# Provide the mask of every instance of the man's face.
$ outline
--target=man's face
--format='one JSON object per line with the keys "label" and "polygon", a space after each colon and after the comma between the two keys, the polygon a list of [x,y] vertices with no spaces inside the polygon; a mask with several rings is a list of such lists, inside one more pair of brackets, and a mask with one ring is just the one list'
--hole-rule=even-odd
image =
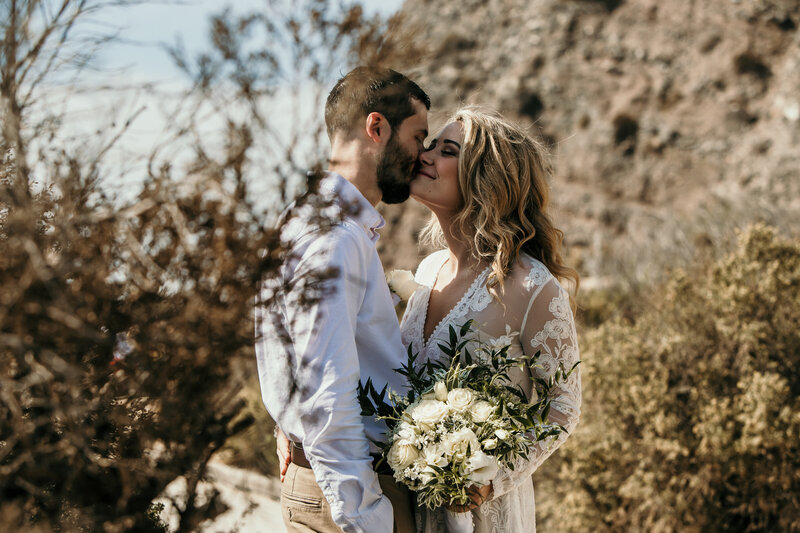
{"label": "man's face", "polygon": [[427,109],[419,100],[411,99],[415,114],[407,118],[394,130],[383,151],[378,158],[377,165],[377,183],[382,193],[382,201],[388,204],[400,203],[408,199],[410,191],[410,182],[414,177],[419,154],[423,147],[424,141],[427,136]]}

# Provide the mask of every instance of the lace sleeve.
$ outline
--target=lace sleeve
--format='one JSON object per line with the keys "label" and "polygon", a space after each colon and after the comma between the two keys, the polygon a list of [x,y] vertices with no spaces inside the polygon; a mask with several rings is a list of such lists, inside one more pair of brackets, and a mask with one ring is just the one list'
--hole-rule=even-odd
{"label": "lace sleeve", "polygon": [[[530,300],[523,320],[519,338],[525,355],[533,356],[537,351],[541,352],[535,374],[541,377],[551,377],[561,363],[568,371],[579,359],[576,331],[567,293],[548,272],[548,279],[527,279],[526,288],[530,290]],[[495,498],[510,491],[522,480],[529,477],[566,439],[579,422],[581,401],[581,382],[579,366],[554,392],[549,418],[551,422],[560,424],[567,430],[556,439],[551,439],[535,444],[531,449],[528,460],[516,461],[514,470],[502,468],[493,482]],[[530,394],[531,385],[528,381],[526,393]]]}

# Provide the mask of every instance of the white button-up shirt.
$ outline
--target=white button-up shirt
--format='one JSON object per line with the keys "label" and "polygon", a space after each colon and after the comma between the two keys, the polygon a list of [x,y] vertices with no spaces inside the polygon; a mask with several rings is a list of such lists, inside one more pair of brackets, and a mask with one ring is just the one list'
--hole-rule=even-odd
{"label": "white button-up shirt", "polygon": [[[320,193],[335,200],[335,205],[355,206],[357,212],[348,214],[328,231],[321,231],[308,219],[315,214],[310,210],[293,219],[285,227],[282,237],[292,242],[293,259],[283,265],[278,283],[265,282],[261,294],[264,301],[283,283],[274,306],[256,305],[256,353],[263,401],[272,418],[291,440],[301,442],[319,485],[330,505],[334,521],[346,532],[391,533],[393,529],[392,506],[380,489],[370,454],[379,450],[370,440],[385,441],[386,425],[370,417],[362,417],[356,393],[359,381],[371,378],[378,391],[385,385],[398,392],[405,392],[406,383],[403,377],[394,372],[406,359],[400,336],[399,327],[382,265],[376,250],[377,230],[385,224],[383,218],[353,184],[336,174],[328,172],[320,185]],[[323,271],[334,268],[339,274],[322,282],[324,293],[313,305],[300,304],[310,273]]]}

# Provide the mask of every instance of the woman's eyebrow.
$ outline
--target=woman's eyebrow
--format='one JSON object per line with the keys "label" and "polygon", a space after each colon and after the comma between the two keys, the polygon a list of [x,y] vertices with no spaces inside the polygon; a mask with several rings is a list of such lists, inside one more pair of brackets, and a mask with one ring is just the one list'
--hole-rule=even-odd
{"label": "woman's eyebrow", "polygon": [[447,139],[445,139],[441,142],[453,144],[454,145],[460,149],[461,149],[461,145],[457,142],[453,140]]}

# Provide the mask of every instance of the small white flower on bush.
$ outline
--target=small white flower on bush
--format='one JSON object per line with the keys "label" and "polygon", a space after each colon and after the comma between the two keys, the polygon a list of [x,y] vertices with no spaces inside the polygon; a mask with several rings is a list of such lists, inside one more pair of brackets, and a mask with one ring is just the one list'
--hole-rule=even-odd
{"label": "small white flower on bush", "polygon": [[390,467],[395,471],[399,471],[404,469],[414,463],[419,456],[419,450],[412,444],[406,441],[401,440],[397,440],[392,446],[387,455],[387,461]]}
{"label": "small white flower on bush", "polygon": [[387,282],[391,292],[397,295],[402,300],[407,301],[418,287],[422,286],[416,282],[412,273],[407,270],[392,270],[387,276]]}
{"label": "small white flower on bush", "polygon": [[495,408],[488,402],[484,400],[479,400],[473,405],[471,410],[472,416],[473,421],[480,423],[487,421],[494,412]]}
{"label": "small white flower on bush", "polygon": [[470,456],[465,465],[468,478],[476,484],[480,486],[486,485],[496,477],[498,470],[498,465],[496,459],[479,450]]}
{"label": "small white flower on bush", "polygon": [[447,392],[447,403],[452,410],[456,412],[465,412],[472,404],[474,395],[471,390],[463,388],[457,388]]}

